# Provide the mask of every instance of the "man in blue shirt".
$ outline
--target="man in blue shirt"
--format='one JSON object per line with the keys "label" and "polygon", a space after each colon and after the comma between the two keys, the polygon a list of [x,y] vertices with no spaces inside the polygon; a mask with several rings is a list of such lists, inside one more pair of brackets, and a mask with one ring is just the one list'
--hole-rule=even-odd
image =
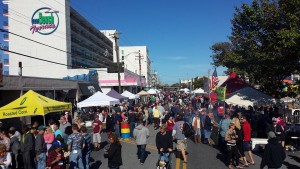
{"label": "man in blue shirt", "polygon": [[91,139],[91,134],[87,133],[87,128],[84,126],[83,125],[80,129],[81,133],[83,137],[83,140],[84,146],[82,150],[82,158],[83,164],[85,168],[83,169],[89,169],[90,156],[91,152],[91,143],[92,137]]}
{"label": "man in blue shirt", "polygon": [[85,167],[83,167],[82,158],[82,148],[85,146],[83,142],[83,137],[78,131],[79,129],[77,124],[72,124],[72,129],[73,133],[70,135],[69,136],[67,142],[69,152],[70,150],[70,155],[69,159],[70,163],[70,169],[81,169]]}
{"label": "man in blue shirt", "polygon": [[229,125],[232,121],[230,117],[230,114],[229,113],[225,113],[225,117],[224,118],[220,120],[219,125],[219,131],[220,135],[219,138],[220,136],[219,142],[220,140],[220,144],[219,144],[222,151],[225,149],[225,136],[226,132],[229,128]]}

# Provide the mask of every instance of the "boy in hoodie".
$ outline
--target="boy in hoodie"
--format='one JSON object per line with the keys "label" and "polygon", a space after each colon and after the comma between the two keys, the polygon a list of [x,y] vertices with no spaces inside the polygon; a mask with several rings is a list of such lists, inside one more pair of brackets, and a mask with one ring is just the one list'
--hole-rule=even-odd
{"label": "boy in hoodie", "polygon": [[134,139],[136,140],[137,147],[137,151],[138,159],[140,160],[140,164],[143,165],[146,157],[146,143],[149,136],[149,129],[147,127],[143,126],[143,122],[144,121],[140,120],[137,127],[136,126],[133,132]]}
{"label": "boy in hoodie", "polygon": [[264,155],[263,155],[260,167],[262,169],[267,165],[269,169],[274,169],[281,168],[283,162],[286,157],[285,151],[284,150],[282,146],[279,142],[279,141],[276,137],[275,133],[272,131],[268,132],[268,134],[269,139],[268,142],[268,143],[265,147]]}

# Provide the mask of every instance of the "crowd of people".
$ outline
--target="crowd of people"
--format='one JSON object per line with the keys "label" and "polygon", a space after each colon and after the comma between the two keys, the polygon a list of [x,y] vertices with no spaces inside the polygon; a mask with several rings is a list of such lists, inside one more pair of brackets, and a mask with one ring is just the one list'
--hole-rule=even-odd
{"label": "crowd of people", "polygon": [[[92,151],[98,151],[103,148],[105,157],[108,158],[108,167],[111,169],[118,169],[122,164],[122,147],[119,141],[121,135],[121,131],[120,127],[121,123],[128,123],[130,127],[130,137],[136,141],[137,149],[137,158],[142,166],[145,161],[147,140],[150,136],[148,128],[153,126],[154,130],[158,130],[156,136],[156,145],[158,152],[158,166],[165,166],[172,163],[172,152],[182,158],[184,163],[187,163],[187,139],[192,139],[195,144],[207,144],[212,146],[217,144],[220,150],[227,158],[227,165],[230,169],[234,167],[241,168],[255,164],[251,150],[250,142],[254,132],[259,133],[256,129],[262,129],[257,126],[254,108],[248,110],[232,106],[227,106],[223,112],[218,111],[218,104],[212,105],[206,97],[202,96],[193,96],[189,94],[177,92],[163,92],[163,93],[149,96],[146,102],[136,101],[125,102],[121,104],[110,107],[97,107],[81,110],[73,120],[68,112],[60,116],[59,120],[48,119],[48,125],[41,125],[38,121],[29,126],[23,126],[21,132],[12,127],[7,131],[1,129],[0,136],[0,166],[4,169],[8,168],[41,169],[49,168],[53,169],[65,169],[67,164],[71,168],[89,169],[90,159],[90,155]],[[271,118],[271,123],[266,125],[264,133],[268,135],[271,140],[276,139],[283,147],[285,138],[284,131],[285,127],[280,115],[270,113],[266,113],[264,117]],[[108,137],[109,146],[101,148],[102,136],[105,132]],[[84,126],[80,121],[92,120],[92,132],[88,132],[88,128]],[[270,157],[266,155],[263,159],[263,165],[275,164]],[[192,136],[185,135],[185,128],[189,124],[194,132]],[[282,152],[280,157],[282,162],[284,158]],[[268,153],[273,146],[268,146]],[[175,148],[172,146],[175,142]]]}

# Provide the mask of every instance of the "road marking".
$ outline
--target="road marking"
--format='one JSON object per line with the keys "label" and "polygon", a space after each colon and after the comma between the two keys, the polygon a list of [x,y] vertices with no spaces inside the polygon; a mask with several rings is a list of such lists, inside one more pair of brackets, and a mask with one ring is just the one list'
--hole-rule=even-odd
{"label": "road marking", "polygon": [[[120,139],[120,141],[126,143],[136,145],[136,142],[131,140],[128,140]],[[145,146],[149,149],[153,150],[157,150],[157,148],[155,146],[151,145],[150,145]]]}
{"label": "road marking", "polygon": [[180,160],[181,162],[180,158],[176,158],[175,169],[180,169]]}
{"label": "road marking", "polygon": [[183,169],[186,169],[187,167],[187,163],[183,163]]}
{"label": "road marking", "polygon": [[[124,140],[123,138],[121,141],[126,143],[135,144],[136,144],[136,142],[128,139]],[[157,147],[152,145],[147,144],[147,147],[153,148],[153,149],[157,150]]]}

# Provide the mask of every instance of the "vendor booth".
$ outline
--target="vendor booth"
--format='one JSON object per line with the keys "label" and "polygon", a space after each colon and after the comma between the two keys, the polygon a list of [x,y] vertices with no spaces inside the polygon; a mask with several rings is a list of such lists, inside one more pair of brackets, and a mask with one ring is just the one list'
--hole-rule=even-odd
{"label": "vendor booth", "polygon": [[107,106],[117,104],[121,103],[120,102],[119,100],[111,97],[104,94],[99,91],[97,92],[93,95],[86,99],[78,103],[77,106],[80,108],[86,107],[99,106]]}
{"label": "vendor booth", "polygon": [[[39,115],[44,116],[49,113],[54,112],[58,112],[66,110],[69,111],[72,109],[71,103],[60,102],[49,98],[39,94],[31,90],[29,90],[29,91],[14,101],[0,108],[0,119],[29,116],[34,116]],[[45,122],[45,117],[44,119],[44,124]]]}
{"label": "vendor booth", "polygon": [[122,102],[128,100],[129,98],[120,94],[113,89],[111,89],[111,91],[106,94],[106,95],[116,99],[119,99],[121,103]]}
{"label": "vendor booth", "polygon": [[124,91],[121,95],[129,98],[130,99],[138,99],[139,97],[139,95],[136,95],[126,90],[127,91]]}

